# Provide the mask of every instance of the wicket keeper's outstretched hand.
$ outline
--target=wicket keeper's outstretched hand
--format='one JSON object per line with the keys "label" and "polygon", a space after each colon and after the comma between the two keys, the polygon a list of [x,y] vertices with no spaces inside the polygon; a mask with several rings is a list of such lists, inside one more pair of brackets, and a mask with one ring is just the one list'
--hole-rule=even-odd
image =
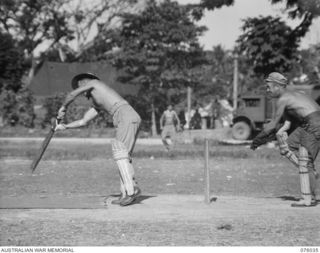
{"label": "wicket keeper's outstretched hand", "polygon": [[253,140],[250,147],[253,150],[255,150],[260,146],[267,143],[277,139],[276,138],[275,131],[273,130],[269,132],[264,131],[260,132]]}

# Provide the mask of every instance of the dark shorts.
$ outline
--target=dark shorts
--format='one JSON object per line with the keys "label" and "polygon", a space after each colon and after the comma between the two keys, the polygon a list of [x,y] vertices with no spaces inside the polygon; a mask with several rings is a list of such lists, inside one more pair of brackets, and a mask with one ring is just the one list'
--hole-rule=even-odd
{"label": "dark shorts", "polygon": [[307,116],[301,126],[297,127],[289,136],[288,140],[287,141],[290,149],[296,151],[298,151],[299,147],[299,145],[301,145],[307,149],[311,157],[315,160],[317,156],[320,149],[320,111],[311,114]]}

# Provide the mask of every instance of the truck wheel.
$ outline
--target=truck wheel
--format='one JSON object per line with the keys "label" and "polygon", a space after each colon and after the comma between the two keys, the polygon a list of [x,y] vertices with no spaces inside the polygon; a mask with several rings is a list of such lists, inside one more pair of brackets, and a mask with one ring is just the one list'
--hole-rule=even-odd
{"label": "truck wheel", "polygon": [[243,121],[238,121],[240,122],[235,123],[232,128],[232,135],[234,139],[239,140],[247,140],[251,135],[251,128],[247,123]]}

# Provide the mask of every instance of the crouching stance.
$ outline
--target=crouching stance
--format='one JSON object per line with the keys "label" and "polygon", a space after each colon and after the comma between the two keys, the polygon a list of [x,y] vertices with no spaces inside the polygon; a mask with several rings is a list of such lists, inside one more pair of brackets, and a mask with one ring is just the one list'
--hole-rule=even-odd
{"label": "crouching stance", "polygon": [[117,164],[120,176],[120,183],[121,197],[117,200],[112,201],[113,204],[118,204],[122,206],[130,205],[134,202],[141,192],[134,178],[134,169],[132,165],[131,156],[135,143],[139,129],[139,126],[141,121],[140,117],[134,109],[116,92],[104,83],[99,80],[99,78],[92,74],[88,73],[84,73],[76,76],[72,79],[72,87],[74,90],[69,94],[67,96],[58,113],[58,118],[63,119],[65,115],[67,108],[74,100],[74,99],[80,95],[84,95],[92,101],[92,106],[84,115],[82,119],[66,124],[61,124],[57,125],[56,130],[62,130],[72,128],[76,128],[84,126],[98,115],[99,111],[107,111],[113,118],[113,123],[116,129],[116,136],[112,143],[112,147],[113,157]]}
{"label": "crouching stance", "polygon": [[[300,127],[297,128],[288,136],[287,132],[290,128],[291,122],[286,120],[282,127],[277,131],[276,135],[279,145],[280,154],[285,157],[299,170],[300,180],[300,187],[303,200],[297,204],[293,204],[293,206],[299,206],[311,203],[312,205],[316,202],[320,200],[320,187],[319,176],[316,170],[314,165],[314,161],[317,155],[317,148],[315,147],[312,148],[312,143],[317,144],[318,141],[311,135]],[[312,117],[318,115],[320,121],[320,113],[312,113]],[[308,149],[304,147],[310,147],[314,152],[308,152]]]}
{"label": "crouching stance", "polygon": [[[271,97],[277,99],[276,115],[274,120],[267,124],[264,129],[253,141],[251,148],[256,149],[261,143],[261,139],[265,136],[267,136],[274,132],[278,141],[281,155],[284,156],[299,169],[301,194],[303,200],[291,205],[295,207],[305,207],[315,205],[320,199],[320,181],[316,170],[314,166],[314,162],[320,149],[320,107],[312,98],[298,91],[290,91],[286,89],[287,83],[287,79],[279,73],[274,72],[270,74],[266,80],[266,84],[267,94]],[[299,126],[288,136],[287,132],[292,122]],[[280,121],[284,119],[286,120],[279,130]]]}

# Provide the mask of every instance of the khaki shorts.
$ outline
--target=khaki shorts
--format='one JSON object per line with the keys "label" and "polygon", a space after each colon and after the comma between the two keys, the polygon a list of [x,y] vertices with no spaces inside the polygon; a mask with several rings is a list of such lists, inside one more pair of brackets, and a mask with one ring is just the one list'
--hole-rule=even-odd
{"label": "khaki shorts", "polygon": [[124,104],[119,107],[115,112],[113,116],[113,123],[116,129],[116,139],[124,144],[128,151],[128,152],[130,156],[132,152],[135,145],[136,140],[139,129],[140,123],[141,123],[141,119],[137,112],[128,104]]}
{"label": "khaki shorts", "polygon": [[176,130],[174,125],[165,125],[163,128],[163,129],[161,133],[161,138],[164,139],[167,137],[169,137],[173,139],[176,133]]}

